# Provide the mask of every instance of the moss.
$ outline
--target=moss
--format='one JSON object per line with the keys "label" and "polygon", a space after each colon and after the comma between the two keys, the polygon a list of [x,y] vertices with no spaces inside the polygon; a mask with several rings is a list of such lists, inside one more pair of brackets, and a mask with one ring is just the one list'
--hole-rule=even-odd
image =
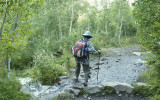
{"label": "moss", "polygon": [[65,92],[61,94],[57,97],[52,99],[53,100],[72,100],[73,96],[72,94],[68,92]]}
{"label": "moss", "polygon": [[144,86],[132,85],[134,87],[134,91],[133,89],[132,94],[136,94],[134,95],[139,94],[143,96],[148,96],[152,94],[148,91],[150,91],[150,87]]}
{"label": "moss", "polygon": [[148,99],[153,100],[160,100],[160,95],[155,95],[153,96],[152,96]]}
{"label": "moss", "polygon": [[112,94],[116,93],[115,89],[111,87],[107,86],[105,86],[103,90],[101,92],[97,93],[101,95],[108,94]]}
{"label": "moss", "polygon": [[84,89],[80,89],[80,93],[78,94],[83,95],[90,94],[88,93],[84,90]]}

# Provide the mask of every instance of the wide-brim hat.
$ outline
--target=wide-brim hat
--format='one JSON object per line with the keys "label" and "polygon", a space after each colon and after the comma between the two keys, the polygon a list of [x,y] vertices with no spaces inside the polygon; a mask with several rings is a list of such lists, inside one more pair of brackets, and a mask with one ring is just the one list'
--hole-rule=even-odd
{"label": "wide-brim hat", "polygon": [[81,35],[83,36],[86,37],[84,36],[92,38],[94,37],[92,36],[90,31],[87,31],[83,34]]}

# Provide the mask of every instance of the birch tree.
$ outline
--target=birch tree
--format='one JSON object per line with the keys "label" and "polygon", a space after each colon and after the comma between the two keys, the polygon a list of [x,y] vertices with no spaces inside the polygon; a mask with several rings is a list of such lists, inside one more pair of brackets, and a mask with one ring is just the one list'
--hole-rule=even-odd
{"label": "birch tree", "polygon": [[27,29],[31,28],[30,27],[29,23],[27,22],[29,17],[32,13],[36,11],[35,7],[33,10],[32,8],[35,3],[36,3],[38,7],[40,3],[44,3],[43,2],[37,3],[38,2],[34,0],[34,1],[27,2],[27,1],[25,2],[17,0],[11,0],[9,1],[7,0],[0,4],[3,8],[4,9],[6,9],[5,12],[2,12],[4,15],[1,26],[0,33],[0,54],[3,56],[0,56],[6,59],[7,60],[8,58],[7,64],[7,68],[8,76],[9,78],[10,66],[11,58],[12,54],[13,54],[20,51],[24,48],[27,43],[27,38],[29,34],[27,33],[31,33],[31,31]]}

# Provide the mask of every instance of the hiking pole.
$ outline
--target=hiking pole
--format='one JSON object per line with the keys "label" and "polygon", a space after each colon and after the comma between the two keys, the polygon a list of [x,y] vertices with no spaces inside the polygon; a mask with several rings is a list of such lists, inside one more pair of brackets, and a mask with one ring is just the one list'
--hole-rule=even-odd
{"label": "hiking pole", "polygon": [[98,84],[98,80],[99,68],[100,56],[100,52],[99,54],[98,65],[97,77],[97,82]]}

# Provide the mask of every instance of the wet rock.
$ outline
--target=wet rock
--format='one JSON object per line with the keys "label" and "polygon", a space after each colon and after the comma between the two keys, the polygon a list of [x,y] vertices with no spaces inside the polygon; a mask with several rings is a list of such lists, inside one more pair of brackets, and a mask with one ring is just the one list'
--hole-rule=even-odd
{"label": "wet rock", "polygon": [[99,92],[103,89],[104,89],[104,87],[99,85],[90,85],[87,87],[83,89],[88,93],[91,94],[91,95]]}
{"label": "wet rock", "polygon": [[132,55],[141,56],[141,52],[133,52]]}

